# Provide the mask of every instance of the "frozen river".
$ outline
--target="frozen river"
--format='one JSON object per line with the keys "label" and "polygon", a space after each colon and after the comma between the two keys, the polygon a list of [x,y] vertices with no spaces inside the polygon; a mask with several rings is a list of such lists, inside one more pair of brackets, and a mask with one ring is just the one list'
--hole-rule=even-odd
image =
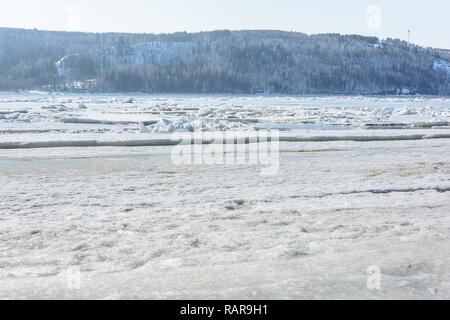
{"label": "frozen river", "polygon": [[[42,94],[0,94],[0,298],[80,298],[113,299],[145,298],[225,299],[410,298],[450,299],[450,101],[445,98],[391,97],[308,97],[160,96],[54,95]],[[270,128],[281,129],[276,174],[262,175],[259,164],[174,164],[173,147],[162,142],[171,140],[173,132],[200,130],[204,132],[260,132]]]}

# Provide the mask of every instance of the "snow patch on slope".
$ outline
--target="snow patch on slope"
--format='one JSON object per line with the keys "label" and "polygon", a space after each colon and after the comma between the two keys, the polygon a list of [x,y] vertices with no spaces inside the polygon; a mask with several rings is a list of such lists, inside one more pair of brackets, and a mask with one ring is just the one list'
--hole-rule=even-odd
{"label": "snow patch on slope", "polygon": [[102,71],[108,67],[122,65],[130,65],[134,67],[141,65],[157,65],[161,66],[169,64],[172,61],[179,58],[188,56],[193,54],[193,51],[198,44],[190,42],[156,42],[143,43],[134,45],[127,47],[112,47],[99,51],[95,51],[85,54],[76,54],[64,57],[55,64],[60,77],[69,76],[74,66],[78,64],[83,59],[89,59],[95,66],[99,66]]}
{"label": "snow patch on slope", "polygon": [[443,70],[450,74],[450,62],[441,59],[439,60],[434,61],[433,65],[433,69],[436,70]]}

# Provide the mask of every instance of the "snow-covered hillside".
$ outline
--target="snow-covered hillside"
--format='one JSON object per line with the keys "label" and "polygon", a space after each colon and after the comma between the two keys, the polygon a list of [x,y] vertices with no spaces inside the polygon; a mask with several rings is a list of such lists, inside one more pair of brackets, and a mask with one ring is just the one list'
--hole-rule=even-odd
{"label": "snow-covered hillside", "polygon": [[60,79],[82,81],[87,78],[97,78],[98,88],[119,91],[243,92],[317,93],[321,92],[338,93],[395,93],[400,92],[438,94],[450,93],[449,80],[441,75],[440,70],[449,70],[449,63],[442,59],[438,60],[426,50],[417,49],[413,50],[399,43],[386,41],[373,43],[359,39],[345,38],[340,41],[330,38],[302,41],[294,39],[256,39],[251,38],[216,41],[203,41],[167,42],[157,41],[126,46],[118,46],[65,57],[56,63]]}
{"label": "snow-covered hillside", "polygon": [[192,55],[194,50],[198,46],[194,43],[186,42],[151,42],[147,43],[136,44],[126,48],[120,47],[113,47],[103,50],[90,52],[83,55],[77,54],[64,57],[55,64],[58,70],[58,75],[62,77],[71,75],[71,72],[74,67],[78,67],[83,63],[83,59],[87,59],[95,65],[99,72],[103,71],[107,68],[125,65],[132,67],[148,64],[152,64],[162,66],[169,64],[177,59],[181,59],[186,57]]}
{"label": "snow-covered hillside", "polygon": [[0,90],[12,90],[37,88],[54,90],[127,92],[232,93],[245,93],[334,94],[338,93],[357,94],[394,94],[401,92],[441,95],[450,94],[450,78],[441,69],[448,70],[449,61],[444,51],[411,45],[401,40],[351,35],[330,34],[308,35],[300,33],[271,30],[218,31],[194,33],[155,34],[115,34],[63,33],[9,29],[0,29]]}

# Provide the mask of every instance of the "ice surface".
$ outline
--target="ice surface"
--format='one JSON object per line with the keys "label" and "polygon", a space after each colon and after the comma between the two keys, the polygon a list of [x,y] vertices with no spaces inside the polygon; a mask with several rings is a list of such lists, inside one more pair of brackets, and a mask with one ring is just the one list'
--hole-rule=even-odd
{"label": "ice surface", "polygon": [[[251,130],[271,127],[289,131],[314,129],[403,128],[427,127],[434,125],[447,126],[450,121],[450,99],[435,97],[312,97],[241,96],[155,95],[135,95],[131,97],[123,96],[92,95],[2,94],[0,98],[0,131],[14,129],[24,124],[36,125],[43,124],[44,129],[66,128],[68,133],[92,132],[98,130],[108,134],[115,125],[115,132],[167,133],[169,131],[202,129],[208,131],[239,130]],[[157,125],[146,130],[139,123],[147,127]]]}
{"label": "ice surface", "polygon": [[[135,96],[127,103],[128,96],[23,94],[0,94],[0,115],[19,114],[0,120],[0,144],[30,144],[35,147],[48,143],[61,144],[56,148],[0,149],[0,298],[85,298],[108,299],[147,298],[226,299],[409,298],[450,299],[450,155],[449,102],[448,98],[284,97],[185,96]],[[195,125],[206,132],[228,129],[238,132],[279,125],[281,132],[279,173],[272,176],[260,175],[260,166],[248,164],[218,165],[175,165],[171,160],[172,128],[187,124]],[[369,290],[367,270],[374,266],[380,268],[380,289]],[[62,118],[105,120],[101,123],[65,123]],[[40,107],[64,104],[66,109]],[[399,129],[385,129],[397,124]],[[203,114],[205,108],[215,111]],[[131,140],[136,146],[126,146]]]}
{"label": "ice surface", "polygon": [[[140,123],[140,133],[146,133],[146,135],[138,134],[113,134],[107,135],[103,133],[63,134],[49,134],[45,132],[36,131],[14,132],[16,134],[6,134],[0,135],[0,149],[50,148],[71,147],[139,146],[172,146],[188,140],[193,142],[195,137],[202,137],[203,143],[207,144],[214,140],[214,134],[208,135],[183,134],[181,133],[194,131],[181,121],[174,122],[163,119],[156,124],[149,128]],[[343,141],[359,141],[363,142],[378,141],[399,141],[433,139],[450,139],[450,129],[406,129],[404,130],[379,130],[375,131],[363,130],[312,130],[301,132],[292,132],[279,135],[275,138],[281,142],[320,142]],[[240,139],[232,144],[241,143],[249,144],[249,136],[255,136],[256,132],[234,131],[228,135]],[[206,129],[201,120],[193,123],[196,131]],[[226,139],[222,139],[219,143],[227,143]],[[172,136],[168,133],[180,133]],[[271,137],[270,133],[266,136]]]}

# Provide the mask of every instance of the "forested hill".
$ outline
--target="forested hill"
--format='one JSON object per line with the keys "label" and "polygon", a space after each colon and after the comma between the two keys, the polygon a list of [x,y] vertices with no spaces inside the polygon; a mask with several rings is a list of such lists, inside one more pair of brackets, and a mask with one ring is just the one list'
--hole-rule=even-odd
{"label": "forested hill", "polygon": [[418,47],[396,39],[380,40],[374,37],[332,34],[310,35],[292,32],[274,31],[218,31],[195,33],[154,34],[94,33],[74,33],[0,28],[0,90],[36,89],[41,88],[60,90],[86,91],[236,93],[339,93],[362,94],[394,93],[395,92],[450,95],[450,51]]}

